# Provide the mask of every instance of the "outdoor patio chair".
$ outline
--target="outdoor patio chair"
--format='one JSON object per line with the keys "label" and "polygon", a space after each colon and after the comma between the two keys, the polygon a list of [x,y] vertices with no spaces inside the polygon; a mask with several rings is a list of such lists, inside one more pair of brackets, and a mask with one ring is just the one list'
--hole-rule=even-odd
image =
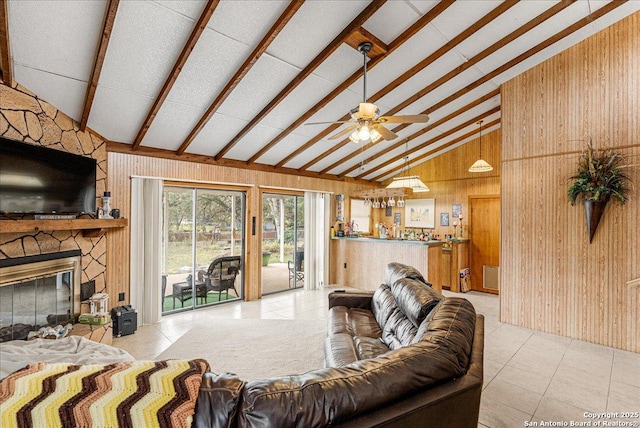
{"label": "outdoor patio chair", "polygon": [[232,289],[238,298],[239,294],[235,286],[235,280],[241,268],[241,256],[222,256],[213,260],[206,271],[198,271],[198,279],[204,281],[207,292],[218,292],[218,299],[220,302],[222,293],[224,291],[228,300],[229,296],[229,290]]}
{"label": "outdoor patio chair", "polygon": [[296,282],[304,282],[304,252],[300,251],[295,253],[295,262],[288,261],[289,279],[289,286],[291,289],[294,278]]}

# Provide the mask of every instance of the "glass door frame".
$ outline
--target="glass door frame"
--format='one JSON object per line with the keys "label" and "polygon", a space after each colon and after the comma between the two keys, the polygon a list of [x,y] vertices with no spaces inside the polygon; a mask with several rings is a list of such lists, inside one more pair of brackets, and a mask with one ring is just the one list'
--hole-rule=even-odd
{"label": "glass door frame", "polygon": [[[188,306],[162,311],[162,316],[224,303],[228,301],[235,302],[245,299],[245,272],[239,275],[237,287],[238,297],[215,302],[201,304],[197,303],[197,297],[194,300],[193,296],[197,296],[197,291],[198,279],[195,274],[198,269],[198,233],[197,228],[199,191],[218,192],[231,195],[234,201],[236,197],[240,197],[240,222],[234,222],[240,225],[240,269],[243,270],[246,258],[247,249],[246,240],[247,216],[247,189],[229,186],[200,183],[165,181],[163,185],[163,210],[168,213],[168,207],[165,192],[178,188],[188,190],[191,195],[191,214],[190,218],[192,225],[190,240],[191,252],[190,271],[192,275],[191,288],[191,302]],[[168,236],[168,215],[164,215],[163,222],[163,271],[167,269],[169,253],[168,248],[169,241]],[[235,237],[236,229],[232,221],[230,228],[231,249],[237,245]],[[234,210],[231,216],[232,220],[236,218]],[[161,276],[167,276],[164,272]]]}

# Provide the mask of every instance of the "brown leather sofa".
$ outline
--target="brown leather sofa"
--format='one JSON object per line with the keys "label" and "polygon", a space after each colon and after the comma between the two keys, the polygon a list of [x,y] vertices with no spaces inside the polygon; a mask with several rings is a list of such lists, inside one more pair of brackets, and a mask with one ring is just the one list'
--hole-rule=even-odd
{"label": "brown leather sofa", "polygon": [[367,427],[379,426],[392,427],[422,426],[466,428],[477,427],[483,375],[484,320],[466,299],[452,297],[446,298],[429,286],[415,269],[398,263],[388,265],[386,280],[375,293],[361,292],[334,292],[329,295],[329,325],[325,348],[326,367],[298,375],[245,382],[233,375],[207,373],[199,392],[194,421],[194,427],[322,427],[326,426]]}

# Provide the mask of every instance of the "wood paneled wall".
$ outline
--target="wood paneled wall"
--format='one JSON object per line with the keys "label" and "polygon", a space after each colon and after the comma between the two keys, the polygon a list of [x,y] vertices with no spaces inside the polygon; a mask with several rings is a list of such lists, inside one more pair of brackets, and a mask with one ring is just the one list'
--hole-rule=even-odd
{"label": "wood paneled wall", "polygon": [[[449,151],[416,167],[412,168],[411,172],[418,174],[429,187],[431,191],[427,193],[417,194],[413,197],[422,198],[434,198],[436,206],[436,232],[442,236],[446,234],[453,234],[452,204],[462,204],[463,227],[464,237],[468,237],[469,225],[469,196],[475,196],[496,195],[500,194],[500,180],[501,170],[500,163],[501,129],[482,135],[482,158],[493,166],[495,170],[485,173],[471,173],[467,170],[477,159],[479,155],[479,139],[475,139],[455,149]],[[449,212],[450,227],[440,226],[439,215],[444,212]]]}
{"label": "wood paneled wall", "polygon": [[[260,189],[265,186],[289,189],[312,190],[348,195],[362,189],[362,184],[358,184],[273,173],[189,162],[119,153],[109,153],[109,184],[112,195],[112,206],[121,209],[122,216],[131,217],[131,176],[144,176],[165,178],[177,181],[195,180],[212,183],[234,183],[238,189],[247,191],[247,215],[249,219],[255,215],[257,224],[261,224],[261,201],[262,191],[275,191],[271,189]],[[130,292],[129,288],[130,262],[129,228],[107,234],[109,276],[120,292],[125,292],[127,302]],[[259,226],[255,237],[250,235],[250,227],[246,227],[247,258],[245,262],[245,299],[250,300],[260,299],[261,235]],[[332,213],[330,217],[335,218],[335,201],[332,196]],[[346,203],[347,210],[350,205]]]}
{"label": "wood paneled wall", "polygon": [[578,154],[584,147],[584,140],[591,138],[595,147],[610,147],[622,152],[632,164],[640,165],[640,13],[635,13],[502,85],[502,213],[501,256],[501,321],[556,334],[640,353],[640,331],[638,324],[639,288],[634,280],[640,276],[640,191],[640,166],[629,171],[635,184],[628,203],[623,206],[616,202],[609,203],[591,245],[588,240],[583,205],[571,206],[567,201],[568,178],[574,173]]}

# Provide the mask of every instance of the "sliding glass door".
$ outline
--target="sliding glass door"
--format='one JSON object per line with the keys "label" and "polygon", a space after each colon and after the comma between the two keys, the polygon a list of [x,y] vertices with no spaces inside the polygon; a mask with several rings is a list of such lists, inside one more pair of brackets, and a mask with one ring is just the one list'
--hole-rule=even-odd
{"label": "sliding glass door", "polygon": [[243,242],[245,218],[245,196],[243,192],[203,188],[166,186],[164,190],[163,213],[164,227],[162,287],[163,305],[163,314],[242,298],[242,264],[244,252]]}
{"label": "sliding glass door", "polygon": [[262,268],[262,294],[266,294],[303,287],[304,283],[304,197],[300,195],[264,193],[263,197]]}

